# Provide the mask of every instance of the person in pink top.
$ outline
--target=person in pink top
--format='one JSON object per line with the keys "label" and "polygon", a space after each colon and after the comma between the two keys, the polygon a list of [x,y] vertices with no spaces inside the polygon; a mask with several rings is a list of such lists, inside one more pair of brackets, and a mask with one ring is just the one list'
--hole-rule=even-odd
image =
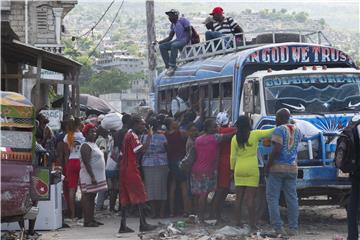
{"label": "person in pink top", "polygon": [[223,141],[229,140],[236,133],[220,134],[218,132],[217,125],[213,119],[207,119],[204,123],[204,129],[205,133],[201,136],[196,139],[195,144],[196,158],[193,164],[191,174],[190,183],[191,187],[191,191],[194,197],[197,204],[200,221],[204,221],[205,210],[207,197],[209,192],[216,190],[217,180],[217,172],[219,153],[219,143]]}

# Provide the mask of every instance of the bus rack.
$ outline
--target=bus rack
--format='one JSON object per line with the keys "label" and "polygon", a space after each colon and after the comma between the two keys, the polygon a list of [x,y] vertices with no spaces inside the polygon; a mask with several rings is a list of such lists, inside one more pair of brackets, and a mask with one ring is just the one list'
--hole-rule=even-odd
{"label": "bus rack", "polygon": [[235,52],[267,44],[285,42],[298,42],[315,43],[330,46],[332,45],[328,39],[323,33],[322,31],[306,30],[270,30],[268,31],[257,31],[227,35],[222,37],[195,44],[185,46],[181,52],[178,62],[186,62],[194,60],[203,59],[213,56]]}

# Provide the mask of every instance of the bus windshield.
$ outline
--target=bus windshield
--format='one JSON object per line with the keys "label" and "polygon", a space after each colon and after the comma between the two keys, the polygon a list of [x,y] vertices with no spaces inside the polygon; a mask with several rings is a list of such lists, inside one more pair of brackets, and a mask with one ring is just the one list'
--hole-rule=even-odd
{"label": "bus windshield", "polygon": [[294,114],[319,114],[343,112],[360,112],[360,74],[354,73],[322,73],[320,74],[286,75],[264,77],[265,102],[268,114],[275,114],[278,109],[283,108],[287,108]]}

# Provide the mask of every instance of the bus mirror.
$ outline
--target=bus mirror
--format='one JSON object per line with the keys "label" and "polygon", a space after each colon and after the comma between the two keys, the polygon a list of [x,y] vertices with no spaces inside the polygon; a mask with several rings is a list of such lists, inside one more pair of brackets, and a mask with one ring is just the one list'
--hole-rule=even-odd
{"label": "bus mirror", "polygon": [[247,113],[254,113],[254,106],[253,89],[253,82],[251,81],[244,83],[244,112]]}

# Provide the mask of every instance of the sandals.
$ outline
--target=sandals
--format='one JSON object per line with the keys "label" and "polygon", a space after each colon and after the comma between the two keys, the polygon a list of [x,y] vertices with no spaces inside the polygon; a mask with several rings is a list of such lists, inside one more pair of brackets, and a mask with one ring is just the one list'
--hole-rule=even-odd
{"label": "sandals", "polygon": [[131,229],[132,228],[126,227],[124,228],[120,228],[118,231],[119,234],[126,233],[132,233],[135,231]]}
{"label": "sandals", "polygon": [[84,225],[82,226],[87,227],[97,227],[100,225],[98,223],[94,222],[90,222],[88,223],[84,223]]}
{"label": "sandals", "polygon": [[33,240],[38,239],[42,234],[39,233],[35,231],[34,230],[33,234],[29,234],[29,231],[26,231],[25,236],[26,234],[26,239]]}
{"label": "sandals", "polygon": [[103,225],[105,224],[96,220],[93,220],[93,222],[99,225]]}

